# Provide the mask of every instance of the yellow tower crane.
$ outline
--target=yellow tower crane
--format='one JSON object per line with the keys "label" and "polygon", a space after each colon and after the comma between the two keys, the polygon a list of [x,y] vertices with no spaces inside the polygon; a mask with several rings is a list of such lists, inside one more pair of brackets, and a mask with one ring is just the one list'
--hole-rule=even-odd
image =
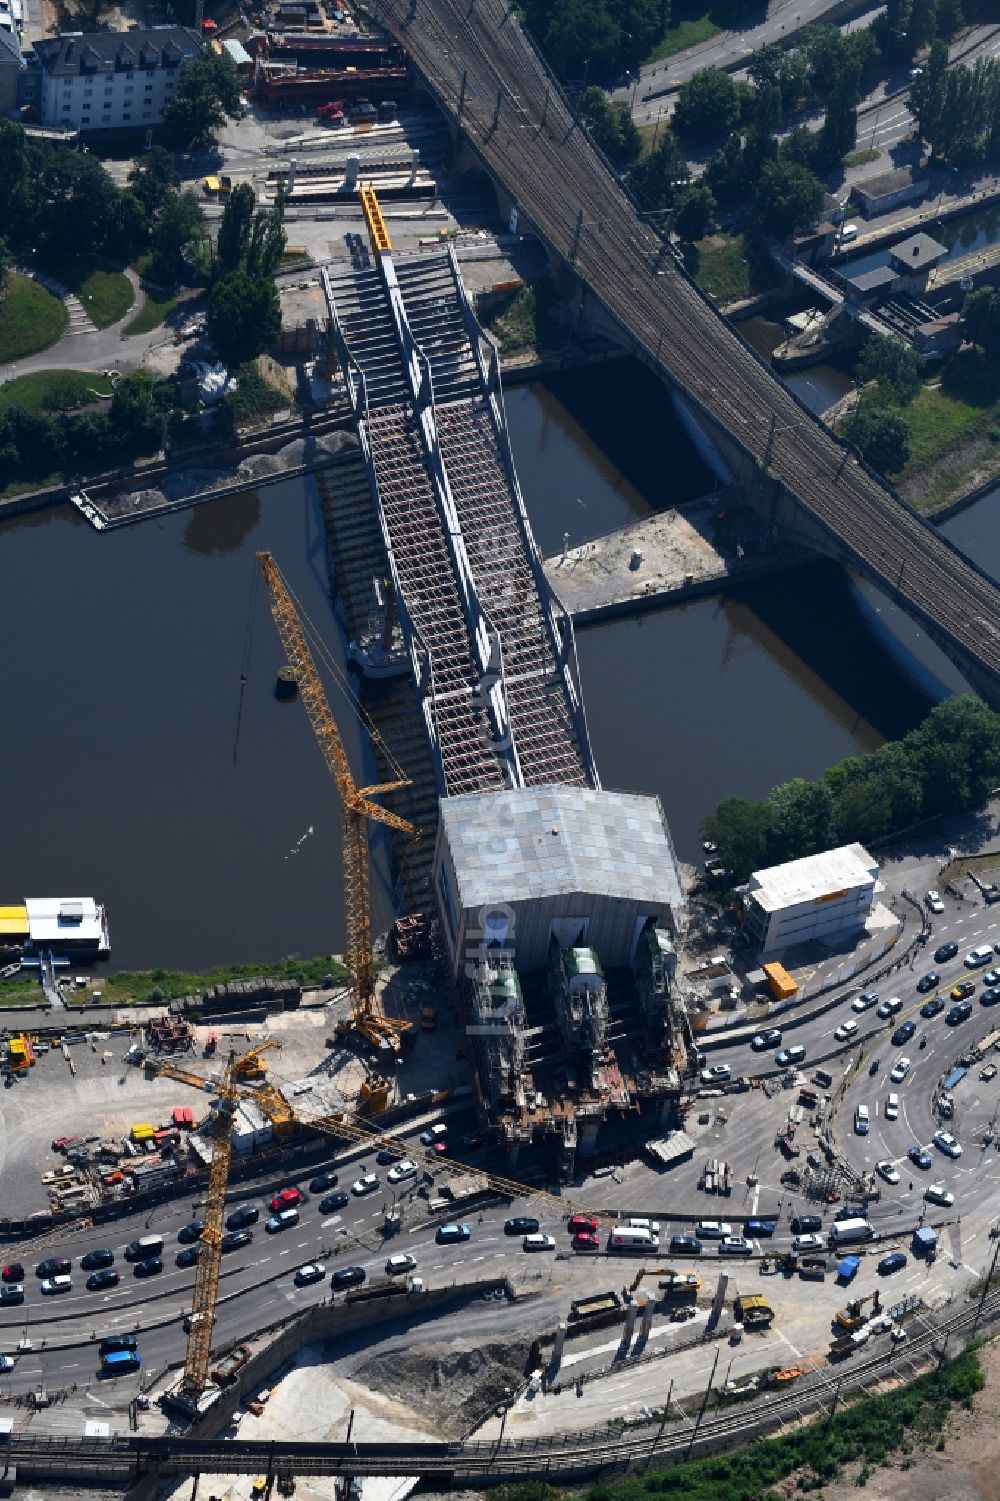
{"label": "yellow tower crane", "polygon": [[367,827],[368,819],[417,838],[419,829],[371,799],[409,785],[409,781],[402,773],[393,781],[359,788],[355,782],[343,743],[306,639],[304,630],[290,592],[271,553],[263,550],[256,555],[268,590],[269,606],[290,667],[294,669],[309,722],[327,765],[339,788],[343,818],[344,889],[346,916],[346,960],[352,988],[352,1016],[349,1023],[340,1023],[339,1031],[355,1030],[379,1048],[390,1048],[396,1057],[413,1024],[384,1015],[376,991],[371,928],[371,896]]}

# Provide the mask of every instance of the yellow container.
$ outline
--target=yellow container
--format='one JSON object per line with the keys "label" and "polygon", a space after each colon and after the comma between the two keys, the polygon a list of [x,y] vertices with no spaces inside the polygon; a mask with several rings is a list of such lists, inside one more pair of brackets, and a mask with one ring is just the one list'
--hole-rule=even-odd
{"label": "yellow container", "polygon": [[137,1123],[132,1126],[130,1135],[133,1141],[138,1142],[151,1139],[155,1133],[155,1127],[149,1123]]}

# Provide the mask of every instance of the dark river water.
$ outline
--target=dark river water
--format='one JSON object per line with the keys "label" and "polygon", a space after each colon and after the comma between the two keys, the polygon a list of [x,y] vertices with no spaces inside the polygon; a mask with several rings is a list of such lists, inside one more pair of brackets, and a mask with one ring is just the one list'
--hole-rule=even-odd
{"label": "dark river water", "polygon": [[[299,703],[278,704],[271,691],[282,655],[259,590],[237,743],[237,712],[257,549],[269,547],[339,664],[345,651],[328,604],[323,538],[312,486],[297,481],[110,534],[98,535],[65,508],[0,525],[0,631],[5,642],[6,712],[0,755],[6,797],[0,856],[0,903],[30,895],[93,894],[108,903],[114,967],[191,967],[339,950],[343,939],[338,799]],[[906,730],[940,694],[962,685],[953,670],[905,616],[832,565],[817,564],[746,587],[733,597],[702,599],[668,611],[578,631],[578,647],[589,725],[604,786],[660,793],[681,858],[698,859],[700,821],[726,792],[759,795],[790,775],[814,776],[831,762]],[[645,373],[622,363],[546,386],[517,388],[506,397],[511,435],[524,494],[543,552],[557,551],[567,530],[573,543],[710,488],[714,482]],[[953,539],[1000,573],[1000,491],[946,526]],[[342,698],[332,698],[356,770],[364,754],[361,734]],[[384,871],[378,871],[379,918],[389,911]]]}

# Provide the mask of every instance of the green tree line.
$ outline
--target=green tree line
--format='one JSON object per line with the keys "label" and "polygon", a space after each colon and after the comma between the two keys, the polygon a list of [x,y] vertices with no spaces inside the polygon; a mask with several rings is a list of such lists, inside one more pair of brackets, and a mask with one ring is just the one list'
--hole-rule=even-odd
{"label": "green tree line", "polygon": [[980,807],[1000,781],[1000,716],[973,695],[954,696],[935,706],[921,723],[900,740],[887,742],[869,755],[850,757],[829,768],[817,782],[797,778],[774,788],[767,798],[755,801],[736,796],[725,797],[703,824],[704,835],[718,847],[719,858],[739,881],[747,878],[751,871],[856,841],[869,843],[923,819]]}

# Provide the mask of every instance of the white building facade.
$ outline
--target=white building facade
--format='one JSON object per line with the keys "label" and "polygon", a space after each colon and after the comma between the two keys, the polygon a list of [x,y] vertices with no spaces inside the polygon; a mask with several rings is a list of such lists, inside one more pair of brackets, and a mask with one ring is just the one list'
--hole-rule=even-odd
{"label": "white building facade", "polygon": [[743,911],[747,933],[762,955],[771,955],[812,940],[827,942],[863,932],[878,890],[878,865],[861,844],[853,844],[754,872],[742,894]]}
{"label": "white building facade", "polygon": [[66,33],[55,39],[37,41],[34,48],[42,76],[39,113],[43,124],[95,131],[151,128],[162,122],[163,109],[175,97],[181,63],[196,53],[201,44],[196,32],[186,27],[170,26],[124,32]]}

